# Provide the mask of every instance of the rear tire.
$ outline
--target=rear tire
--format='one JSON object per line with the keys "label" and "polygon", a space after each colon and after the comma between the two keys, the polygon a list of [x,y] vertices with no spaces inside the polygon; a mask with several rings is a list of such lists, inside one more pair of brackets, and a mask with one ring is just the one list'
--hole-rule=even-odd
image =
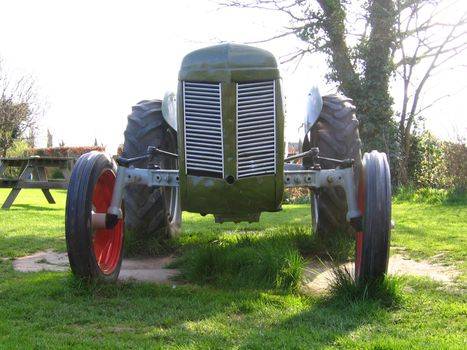
{"label": "rear tire", "polygon": [[[341,160],[350,158],[354,159],[354,175],[357,182],[361,168],[361,143],[358,130],[358,121],[355,114],[355,107],[352,103],[352,100],[341,95],[334,94],[323,96],[323,107],[317,122],[312,127],[305,137],[302,149],[303,153],[313,147],[319,147],[320,156]],[[311,191],[311,204],[312,226],[316,235],[322,239],[339,233],[354,234],[356,230],[346,221],[347,205],[345,191],[340,187],[321,188],[318,193]],[[319,162],[322,169],[334,169],[337,164],[323,160]],[[311,158],[304,158],[303,163],[306,168],[311,166]]]}
{"label": "rear tire", "polygon": [[362,232],[357,233],[355,264],[355,275],[357,283],[361,284],[370,280],[383,278],[387,271],[389,257],[391,222],[391,182],[389,166],[385,154],[373,151],[370,153],[365,153],[363,160],[363,166],[360,179],[358,195],[359,207],[363,214]]}
{"label": "rear tire", "polygon": [[111,282],[117,279],[120,271],[122,260],[122,251],[124,235],[124,228],[123,219],[119,219],[117,225],[111,229],[92,229],[92,212],[99,213],[106,213],[111,201],[116,177],[114,164],[105,154],[97,152],[90,152],[81,156],[74,167],[70,180],[67,195],[65,219],[66,241],[69,261],[72,271],[76,276],[102,282]]}
{"label": "rear tire", "polygon": [[[176,236],[180,233],[181,219],[181,211],[179,191],[178,187],[152,187],[136,184],[126,186],[124,197],[125,218],[126,230],[133,232],[137,237],[145,239],[152,238],[167,238]],[[141,101],[135,106],[128,118],[128,123],[124,134],[125,138],[122,157],[131,158],[145,154],[149,145],[174,153],[178,153],[176,133],[165,121],[162,114],[160,100]],[[178,163],[176,159],[162,157],[154,162],[160,165],[161,169],[178,169]],[[133,164],[138,168],[144,168],[148,165],[144,160]]]}

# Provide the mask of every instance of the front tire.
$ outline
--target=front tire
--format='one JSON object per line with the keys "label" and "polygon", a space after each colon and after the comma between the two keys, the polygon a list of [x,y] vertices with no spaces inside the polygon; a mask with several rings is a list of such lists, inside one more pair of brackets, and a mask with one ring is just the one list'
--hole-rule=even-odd
{"label": "front tire", "polygon": [[364,283],[370,280],[383,278],[386,273],[388,265],[390,244],[391,220],[391,182],[389,166],[385,154],[373,151],[370,153],[365,153],[363,160],[363,166],[359,185],[358,196],[359,206],[363,216],[362,231],[357,233],[357,238],[355,252],[355,275],[357,283]]}
{"label": "front tire", "polygon": [[111,229],[92,229],[92,212],[105,214],[111,202],[116,177],[114,164],[105,154],[97,152],[90,152],[81,156],[74,167],[70,180],[67,195],[65,219],[66,241],[69,261],[73,273],[79,277],[102,282],[111,282],[117,279],[120,271],[122,260],[122,251],[124,236],[124,228],[123,219],[119,219],[116,225]]}
{"label": "front tire", "polygon": [[[176,236],[180,233],[181,219],[181,209],[179,191],[178,187],[159,188],[136,184],[126,186],[124,197],[125,216],[126,230],[134,233],[137,237],[145,239],[152,238],[167,238]],[[134,106],[132,112],[128,117],[128,123],[124,134],[125,138],[122,157],[131,158],[145,154],[148,146],[153,146],[172,153],[178,153],[176,132],[167,124],[162,115],[160,99],[141,102]],[[155,162],[160,164],[161,169],[178,169],[178,160],[162,157]],[[148,165],[143,160],[134,164],[135,167],[144,168]]]}

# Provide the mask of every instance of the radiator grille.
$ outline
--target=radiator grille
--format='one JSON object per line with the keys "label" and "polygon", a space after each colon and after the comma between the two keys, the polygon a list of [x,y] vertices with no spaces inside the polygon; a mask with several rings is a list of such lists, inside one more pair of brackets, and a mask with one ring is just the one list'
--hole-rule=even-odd
{"label": "radiator grille", "polygon": [[237,178],[259,175],[270,174],[275,174],[276,170],[276,162],[275,158],[276,150],[276,141],[275,132],[276,128],[275,99],[275,81],[270,81],[266,82],[246,83],[237,83]]}
{"label": "radiator grille", "polygon": [[185,142],[186,164],[187,174],[208,176],[223,177],[223,156],[222,133],[221,85],[218,83],[206,83],[184,82],[184,107],[185,129]]}

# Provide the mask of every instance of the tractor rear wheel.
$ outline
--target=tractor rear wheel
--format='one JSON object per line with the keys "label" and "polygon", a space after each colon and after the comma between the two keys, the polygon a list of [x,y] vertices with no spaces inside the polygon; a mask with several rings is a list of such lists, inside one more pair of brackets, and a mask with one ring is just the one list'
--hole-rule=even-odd
{"label": "tractor rear wheel", "polygon": [[357,283],[364,283],[370,280],[382,278],[386,274],[388,265],[390,240],[391,220],[391,182],[388,162],[385,154],[375,151],[364,154],[362,170],[359,183],[358,200],[360,209],[363,215],[362,231],[357,233],[357,237],[355,253],[355,276]]}
{"label": "tractor rear wheel", "polygon": [[105,215],[111,202],[116,177],[114,164],[105,154],[97,152],[90,152],[81,156],[74,167],[70,180],[67,194],[65,219],[66,241],[69,261],[72,271],[76,276],[102,282],[110,282],[117,279],[122,261],[122,251],[124,236],[124,228],[123,219],[119,219],[116,225],[112,229],[96,228],[93,224],[93,217],[96,213]]}
{"label": "tractor rear wheel", "polygon": [[[179,234],[181,222],[181,212],[180,199],[178,187],[159,188],[136,184],[126,186],[124,197],[125,218],[126,230],[130,231],[140,238],[169,238]],[[125,138],[122,156],[126,158],[130,158],[143,155],[147,150],[148,146],[154,146],[160,149],[178,154],[176,133],[165,121],[162,114],[160,100],[141,101],[133,107],[132,112],[128,117],[128,123],[124,134]],[[154,162],[162,169],[179,169],[177,160],[166,157],[161,157]],[[144,168],[148,165],[144,160],[133,164],[138,168]]]}
{"label": "tractor rear wheel", "polygon": [[[341,95],[334,94],[323,96],[323,107],[317,122],[311,127],[305,138],[303,145],[303,152],[313,147],[319,147],[320,156],[341,160],[353,158],[355,162],[354,167],[355,182],[358,181],[361,168],[361,143],[358,130],[358,122],[352,100]],[[321,189],[317,192],[311,191],[311,206],[312,226],[315,234],[321,238],[332,236],[338,233],[354,234],[356,230],[346,221],[347,206],[345,193],[342,187],[330,187]],[[336,167],[335,163],[323,160],[319,162],[322,169],[332,169]],[[305,167],[311,166],[311,158],[304,158],[303,162]]]}

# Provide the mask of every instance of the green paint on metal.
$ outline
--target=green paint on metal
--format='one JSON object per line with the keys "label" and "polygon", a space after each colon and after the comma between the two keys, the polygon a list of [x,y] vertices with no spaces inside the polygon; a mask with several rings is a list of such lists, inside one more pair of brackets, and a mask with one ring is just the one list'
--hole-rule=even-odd
{"label": "green paint on metal", "polygon": [[219,82],[244,82],[264,80],[272,80],[280,78],[275,57],[269,52],[265,50],[245,45],[233,44],[229,43],[209,47],[198,50],[186,55],[182,62],[181,68],[179,74],[179,81],[186,81]]}
{"label": "green paint on metal", "polygon": [[[195,51],[187,55],[182,63],[179,75],[178,100],[178,131],[181,204],[183,210],[205,214],[215,214],[219,221],[250,221],[264,211],[280,211],[283,194],[284,118],[279,70],[274,56],[267,51],[249,46],[233,44],[223,44]],[[262,82],[275,81],[275,105],[276,125],[275,136],[276,150],[275,154],[276,172],[272,174],[237,178],[237,83]],[[183,81],[202,83],[221,83],[223,151],[224,167],[223,178],[187,175],[185,147],[185,131],[183,89]]]}

